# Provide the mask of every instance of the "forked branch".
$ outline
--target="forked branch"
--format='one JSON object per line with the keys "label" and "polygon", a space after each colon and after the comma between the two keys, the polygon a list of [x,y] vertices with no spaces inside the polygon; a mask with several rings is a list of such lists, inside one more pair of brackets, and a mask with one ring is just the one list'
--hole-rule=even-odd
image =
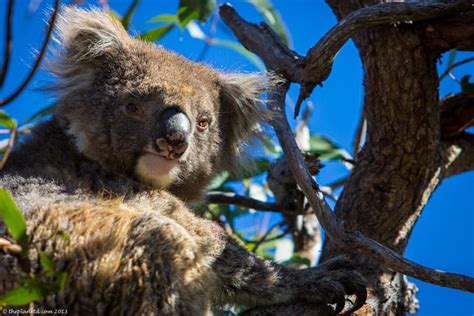
{"label": "forked branch", "polygon": [[345,17],[311,48],[304,58],[292,51],[280,41],[278,37],[267,24],[262,23],[258,26],[242,19],[230,5],[224,5],[220,7],[220,14],[223,20],[232,30],[240,42],[249,50],[261,57],[268,68],[282,74],[292,82],[301,83],[300,95],[295,108],[295,118],[298,114],[302,101],[308,97],[316,86],[322,83],[330,74],[335,56],[346,42],[360,30],[379,25],[394,23],[419,21],[442,17],[456,13],[474,11],[474,6],[464,1],[458,1],[447,3],[440,1],[432,1],[428,3],[386,3],[375,5],[357,10]]}

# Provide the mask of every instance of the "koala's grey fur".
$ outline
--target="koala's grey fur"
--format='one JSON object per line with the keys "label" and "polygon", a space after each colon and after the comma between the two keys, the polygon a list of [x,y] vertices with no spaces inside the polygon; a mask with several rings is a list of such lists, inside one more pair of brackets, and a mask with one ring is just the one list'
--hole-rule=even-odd
{"label": "koala's grey fur", "polygon": [[[131,38],[122,27],[105,13],[69,8],[64,8],[60,18],[57,57],[49,67],[59,78],[54,88],[58,95],[58,107],[52,118],[36,126],[29,137],[16,147],[1,174],[0,185],[10,192],[27,218],[31,248],[32,272],[39,270],[37,250],[43,250],[52,257],[58,270],[67,272],[69,276],[66,288],[58,294],[39,302],[36,306],[48,308],[68,308],[70,313],[81,315],[98,314],[156,315],[201,315],[210,313],[212,306],[239,302],[248,306],[301,302],[333,302],[347,293],[363,291],[364,286],[358,274],[334,263],[311,269],[297,270],[260,259],[242,247],[217,224],[197,217],[188,208],[188,203],[200,198],[211,178],[221,171],[233,168],[237,162],[242,142],[253,134],[259,121],[267,114],[257,99],[263,88],[260,76],[244,74],[224,74],[204,65],[192,62],[156,46]],[[165,162],[146,155],[143,150],[152,142],[158,114],[170,106],[176,107],[190,118],[193,130],[188,150],[175,166],[161,167]],[[0,249],[0,295],[19,284],[18,261]],[[129,101],[140,106],[140,116],[131,117],[122,109]],[[195,123],[203,114],[209,117],[210,125],[204,132],[196,130]],[[71,239],[65,240],[56,236],[58,231],[65,231]]]}

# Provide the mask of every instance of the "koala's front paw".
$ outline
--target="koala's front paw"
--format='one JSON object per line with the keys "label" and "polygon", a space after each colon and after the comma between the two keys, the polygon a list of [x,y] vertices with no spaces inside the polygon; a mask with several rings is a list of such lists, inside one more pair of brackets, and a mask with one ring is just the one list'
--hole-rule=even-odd
{"label": "koala's front paw", "polygon": [[299,290],[299,296],[308,301],[319,301],[328,304],[335,304],[334,310],[334,314],[338,314],[344,309],[346,302],[345,295],[355,295],[356,299],[352,306],[347,312],[349,313],[362,307],[366,300],[367,296],[366,281],[362,275],[356,271],[350,262],[344,258],[336,258],[322,264],[311,271],[311,274],[304,283],[304,287]]}

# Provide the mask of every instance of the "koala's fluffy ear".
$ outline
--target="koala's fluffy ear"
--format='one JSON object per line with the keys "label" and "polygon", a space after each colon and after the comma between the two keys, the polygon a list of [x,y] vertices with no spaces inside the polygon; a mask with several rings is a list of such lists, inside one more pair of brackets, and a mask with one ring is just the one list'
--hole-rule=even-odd
{"label": "koala's fluffy ear", "polygon": [[109,55],[113,56],[120,53],[130,43],[131,39],[120,23],[106,13],[96,10],[86,10],[65,6],[61,12],[56,27],[56,31],[55,41],[59,47],[54,51],[56,56],[55,61],[51,62],[48,67],[51,72],[64,79],[73,79],[89,67],[93,61],[102,56]]}
{"label": "koala's fluffy ear", "polygon": [[229,74],[221,74],[220,78],[221,92],[221,110],[222,118],[226,125],[227,136],[231,143],[237,144],[247,139],[256,133],[258,130],[259,123],[269,118],[269,111],[264,108],[261,96],[266,89],[268,80],[265,76],[256,74],[239,74],[231,73]]}
{"label": "koala's fluffy ear", "polygon": [[239,166],[240,162],[239,158],[243,143],[253,136],[257,135],[261,132],[260,123],[267,121],[271,118],[271,112],[264,107],[264,101],[261,96],[275,80],[268,76],[257,74],[239,74],[232,73],[228,74],[221,74],[219,79],[221,88],[220,93],[221,104],[220,113],[222,125],[221,129],[225,138],[225,150],[227,154],[224,163],[224,168],[235,173]]}

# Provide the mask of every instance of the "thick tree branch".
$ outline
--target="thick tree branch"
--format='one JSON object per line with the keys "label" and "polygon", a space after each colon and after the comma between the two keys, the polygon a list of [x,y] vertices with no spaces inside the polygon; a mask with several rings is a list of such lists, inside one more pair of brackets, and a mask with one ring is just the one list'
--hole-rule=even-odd
{"label": "thick tree branch", "polygon": [[43,44],[33,65],[25,79],[23,81],[10,95],[3,99],[0,99],[0,108],[6,105],[15,99],[26,87],[33,77],[39,67],[44,56],[53,31],[58,11],[60,0],[55,0],[53,12],[50,18],[47,30]]}
{"label": "thick tree branch", "polygon": [[427,21],[424,25],[426,40],[426,44],[431,48],[440,52],[447,51],[451,49],[470,51],[474,51],[474,15],[470,14],[463,14],[439,20]]}
{"label": "thick tree branch", "polygon": [[440,101],[440,114],[441,134],[444,140],[445,139],[451,138],[462,133],[467,128],[474,125],[474,95],[462,94],[455,95],[451,95]]}
{"label": "thick tree branch", "polygon": [[474,135],[472,134],[464,133],[453,139],[448,142],[446,142],[444,147],[446,160],[444,177],[449,177],[461,173],[474,170]]}

